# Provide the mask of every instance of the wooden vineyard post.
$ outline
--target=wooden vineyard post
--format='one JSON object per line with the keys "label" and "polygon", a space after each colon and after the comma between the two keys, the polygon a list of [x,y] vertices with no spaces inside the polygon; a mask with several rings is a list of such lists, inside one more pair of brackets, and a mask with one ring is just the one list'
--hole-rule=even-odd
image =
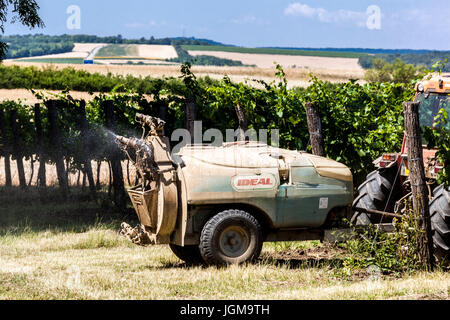
{"label": "wooden vineyard post", "polygon": [[403,104],[405,119],[405,124],[406,144],[408,155],[408,167],[410,172],[410,176],[413,200],[413,206],[415,217],[420,221],[418,225],[420,231],[424,230],[425,234],[419,240],[420,253],[420,258],[427,270],[432,271],[434,267],[433,244],[429,206],[428,189],[426,184],[423,157],[423,152],[419,118],[419,107],[420,103],[406,102]]}
{"label": "wooden vineyard post", "polygon": [[89,129],[88,124],[86,117],[86,113],[85,106],[86,104],[84,100],[80,100],[80,128],[82,140],[83,148],[83,156],[84,168],[83,181],[85,181],[86,175],[89,182],[89,189],[92,197],[95,198],[96,196],[96,188],[94,180],[91,162],[91,158],[89,152],[89,146],[91,137],[89,133]]}
{"label": "wooden vineyard post", "polygon": [[306,110],[307,120],[311,143],[312,149],[312,153],[318,156],[325,157],[326,155],[324,145],[324,139],[323,139],[321,123],[318,104],[314,102],[305,104]]}
{"label": "wooden vineyard post", "polygon": [[239,124],[239,141],[245,141],[246,139],[245,133],[248,131],[248,123],[244,110],[239,104],[235,104],[235,109],[237,116]]}
{"label": "wooden vineyard post", "polygon": [[62,144],[62,140],[59,129],[58,122],[57,101],[53,100],[47,102],[48,113],[48,117],[50,130],[50,142],[53,147],[54,159],[56,165],[58,181],[60,186],[63,198],[67,199],[69,192],[68,182],[65,167],[63,155],[61,146]]}
{"label": "wooden vineyard post", "polygon": [[[109,158],[111,165],[114,194],[113,197],[114,201],[118,209],[122,210],[125,209],[126,204],[126,200],[122,168],[121,163],[121,154],[119,148],[111,136],[111,140],[109,148]],[[114,114],[114,105],[112,100],[108,100],[103,103],[105,109],[106,117],[106,126],[108,130],[115,134],[116,132],[116,124]]]}
{"label": "wooden vineyard post", "polygon": [[96,181],[96,190],[100,190],[101,188],[100,178],[101,170],[101,166],[102,162],[99,160],[95,161],[97,162]]}
{"label": "wooden vineyard post", "polygon": [[189,131],[191,139],[191,143],[194,143],[194,125],[196,118],[196,106],[195,102],[187,102],[186,105],[186,129]]}
{"label": "wooden vineyard post", "polygon": [[38,182],[38,187],[46,187],[46,171],[45,166],[46,162],[44,150],[44,140],[42,128],[41,113],[41,104],[37,103],[34,108],[34,116],[36,132],[37,151],[39,159]]}
{"label": "wooden vineyard post", "polygon": [[2,143],[3,147],[3,151],[5,167],[5,186],[9,189],[12,185],[11,173],[10,156],[10,151],[8,138],[6,128],[5,115],[3,109],[4,108],[0,108],[0,135],[1,139],[0,142]]}
{"label": "wooden vineyard post", "polygon": [[163,103],[164,102],[159,102],[158,107],[158,117],[164,121],[167,121],[167,112],[168,108],[167,104]]}
{"label": "wooden vineyard post", "polygon": [[10,117],[11,127],[13,139],[13,145],[14,155],[16,158],[18,172],[20,187],[22,188],[26,188],[27,184],[26,184],[24,168],[23,163],[23,154],[20,145],[20,134],[17,121],[17,110],[13,109],[10,112]]}

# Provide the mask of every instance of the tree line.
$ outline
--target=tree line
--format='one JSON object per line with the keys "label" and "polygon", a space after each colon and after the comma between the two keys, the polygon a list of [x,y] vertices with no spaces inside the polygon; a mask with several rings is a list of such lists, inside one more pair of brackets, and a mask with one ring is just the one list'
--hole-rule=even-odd
{"label": "tree line", "polygon": [[184,45],[216,45],[220,43],[211,40],[181,37],[177,38],[167,38],[155,39],[152,35],[148,38],[142,37],[139,39],[128,39],[124,38],[120,35],[102,37],[90,35],[68,35],[66,34],[53,36],[41,34],[30,34],[26,35],[12,35],[0,37],[0,43],[5,43],[7,46],[6,54],[2,58],[12,59],[70,52],[74,49],[74,43],[97,43],[120,44],[140,44],[173,45],[179,46]]}
{"label": "tree line", "polygon": [[174,47],[177,53],[178,57],[176,58],[169,59],[166,61],[173,62],[184,63],[188,62],[192,65],[215,66],[244,66],[244,64],[240,61],[229,59],[214,57],[216,56],[202,55],[194,56],[190,55],[188,51],[183,48],[182,44],[175,44]]}
{"label": "tree line", "polygon": [[[429,51],[431,52],[417,53],[406,53],[384,54],[380,54],[361,56],[359,59],[359,64],[365,69],[369,69],[375,67],[376,61],[380,59],[390,64],[394,63],[400,59],[402,61],[407,64],[413,65],[415,67],[421,67],[431,69],[436,62],[441,61],[450,60],[450,51]],[[442,71],[449,72],[450,70],[450,65],[446,65]]]}

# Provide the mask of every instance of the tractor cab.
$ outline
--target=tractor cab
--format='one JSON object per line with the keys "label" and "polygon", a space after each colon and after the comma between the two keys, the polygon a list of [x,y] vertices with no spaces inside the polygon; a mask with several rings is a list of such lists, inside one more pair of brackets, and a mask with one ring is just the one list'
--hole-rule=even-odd
{"label": "tractor cab", "polygon": [[[419,113],[419,119],[422,127],[436,127],[435,120],[442,108],[450,115],[450,75],[444,75],[419,82],[415,87],[416,93],[414,102],[420,102]],[[387,168],[399,167],[402,180],[407,180],[409,173],[407,157],[406,136],[404,136],[402,148],[400,153],[388,154],[384,154],[379,158],[374,161],[375,166],[382,169]],[[428,149],[426,140],[423,138],[423,156],[427,178],[433,180],[437,178],[437,174],[442,170],[442,166],[436,158],[437,149]],[[450,122],[444,125],[450,131]]]}
{"label": "tractor cab", "polygon": [[[433,126],[434,120],[442,108],[448,113],[450,113],[450,75],[437,78],[435,78],[421,82],[416,85],[416,93],[415,102],[420,102],[420,107],[419,111],[420,119],[421,126]],[[448,129],[450,129],[450,124],[447,124]]]}

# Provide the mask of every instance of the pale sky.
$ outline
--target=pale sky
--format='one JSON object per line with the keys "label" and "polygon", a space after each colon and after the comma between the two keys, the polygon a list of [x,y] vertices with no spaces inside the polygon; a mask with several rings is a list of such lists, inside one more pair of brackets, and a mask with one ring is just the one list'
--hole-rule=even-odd
{"label": "pale sky", "polygon": [[[298,1],[280,0],[229,0],[225,1],[209,0],[131,0],[127,1],[105,0],[37,0],[41,7],[40,13],[46,25],[44,29],[30,30],[16,24],[6,26],[6,34],[42,33],[47,34],[90,34],[102,36],[120,34],[127,38],[192,36],[198,38],[207,38],[224,43],[252,47],[272,46],[295,47],[346,47],[431,49],[450,50],[450,2],[442,0],[335,0],[331,1],[319,0],[302,0]],[[80,29],[68,29],[67,22],[70,15],[66,11],[71,4],[80,8]],[[379,9],[379,19],[374,18],[374,7]]]}

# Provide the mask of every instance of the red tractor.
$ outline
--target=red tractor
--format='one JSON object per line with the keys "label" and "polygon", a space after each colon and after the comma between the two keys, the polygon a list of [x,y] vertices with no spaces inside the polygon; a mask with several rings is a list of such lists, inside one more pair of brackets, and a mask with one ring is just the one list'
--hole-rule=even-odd
{"label": "red tractor", "polygon": [[[362,208],[355,212],[352,220],[354,224],[361,225],[373,224],[387,222],[386,217],[377,214],[364,212],[361,209],[368,209],[369,212],[378,211],[400,214],[404,211],[404,199],[411,197],[411,185],[409,177],[408,160],[406,145],[406,137],[404,137],[401,153],[384,154],[373,162],[378,169],[369,174],[366,181],[358,188],[359,194],[353,204],[354,208]],[[424,147],[423,156],[430,199],[430,208],[435,256],[439,261],[450,262],[450,191],[436,181],[437,175],[442,168],[442,164],[435,157],[437,150]],[[445,109],[450,115],[450,76],[442,76],[421,82],[416,85],[415,102],[420,102],[419,113],[421,126],[432,126],[435,117],[441,109]]]}

